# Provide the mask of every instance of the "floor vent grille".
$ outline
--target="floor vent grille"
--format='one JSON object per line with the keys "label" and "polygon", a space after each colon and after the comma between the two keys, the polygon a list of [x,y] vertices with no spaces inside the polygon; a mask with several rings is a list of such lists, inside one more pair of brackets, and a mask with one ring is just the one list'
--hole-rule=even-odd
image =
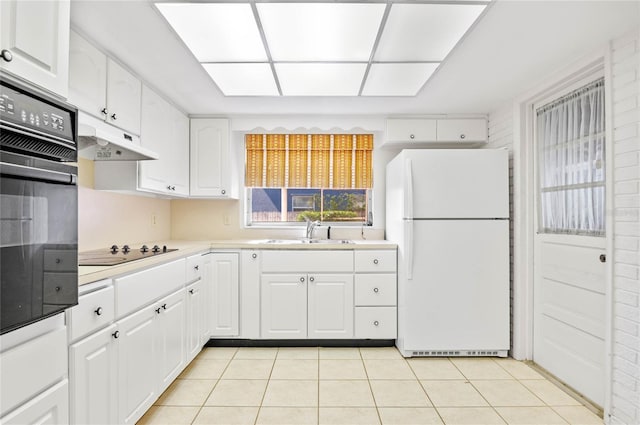
{"label": "floor vent grille", "polygon": [[456,350],[450,351],[445,350],[441,351],[412,351],[412,356],[431,357],[454,356],[502,356],[504,352],[495,350]]}

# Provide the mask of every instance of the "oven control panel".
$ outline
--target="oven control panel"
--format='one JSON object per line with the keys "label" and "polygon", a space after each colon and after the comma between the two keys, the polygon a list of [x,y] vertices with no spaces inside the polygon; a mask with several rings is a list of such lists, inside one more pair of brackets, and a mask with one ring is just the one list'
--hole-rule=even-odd
{"label": "oven control panel", "polygon": [[8,124],[15,128],[25,128],[32,131],[43,132],[73,142],[74,138],[75,123],[72,120],[72,112],[64,109],[44,99],[37,98],[20,91],[18,87],[7,86],[3,80],[0,89],[0,119],[3,124]]}

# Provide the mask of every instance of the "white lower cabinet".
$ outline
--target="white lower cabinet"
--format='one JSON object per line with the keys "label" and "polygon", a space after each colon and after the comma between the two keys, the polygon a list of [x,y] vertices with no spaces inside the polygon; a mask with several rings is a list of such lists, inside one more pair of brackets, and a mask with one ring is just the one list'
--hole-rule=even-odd
{"label": "white lower cabinet", "polygon": [[69,376],[72,383],[70,391],[71,405],[76,407],[71,410],[70,420],[74,424],[106,424],[117,423],[117,381],[115,377],[117,370],[117,342],[115,338],[117,326],[113,324],[106,328],[70,346],[69,351]]}
{"label": "white lower cabinet", "polygon": [[397,334],[396,325],[396,318],[397,312],[396,307],[355,307],[355,338],[362,339],[395,339]]}
{"label": "white lower cabinet", "polygon": [[302,339],[307,338],[307,274],[287,274],[275,275],[262,275],[261,284],[261,337],[267,339]]}
{"label": "white lower cabinet", "polygon": [[210,308],[212,309],[211,326],[211,330],[212,336],[218,337],[223,336],[239,336],[239,274],[238,267],[239,253],[216,253],[211,254],[211,281]]}
{"label": "white lower cabinet", "polygon": [[353,320],[354,280],[352,274],[314,274],[308,276],[308,296],[307,300],[308,310],[308,338],[316,339],[327,338],[337,339],[344,338],[353,338]]}
{"label": "white lower cabinet", "polygon": [[156,319],[154,340],[155,344],[154,358],[156,362],[156,372],[159,376],[157,394],[161,394],[181,372],[184,368],[186,364],[185,346],[186,328],[186,308],[185,291],[181,289],[156,303]]}
{"label": "white lower cabinet", "polygon": [[36,397],[6,416],[0,419],[0,423],[4,425],[42,425],[47,424],[56,425],[69,423],[69,405],[68,380],[66,379]]}
{"label": "white lower cabinet", "polygon": [[[201,351],[203,344],[203,336],[206,320],[205,315],[205,311],[210,309],[205,309],[204,300],[204,283],[202,278],[186,287],[186,306],[187,322],[186,327],[187,331],[186,336],[186,363],[190,362]],[[206,275],[206,261],[205,263],[205,277]]]}

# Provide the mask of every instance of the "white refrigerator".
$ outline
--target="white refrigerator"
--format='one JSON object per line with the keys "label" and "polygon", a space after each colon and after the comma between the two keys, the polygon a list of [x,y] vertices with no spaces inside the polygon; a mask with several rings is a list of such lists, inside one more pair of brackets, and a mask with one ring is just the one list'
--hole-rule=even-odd
{"label": "white refrigerator", "polygon": [[506,356],[510,343],[509,236],[509,184],[508,151],[503,149],[454,149],[448,150],[404,150],[387,165],[386,194],[386,238],[398,244],[398,335],[396,346],[405,357],[420,356]]}

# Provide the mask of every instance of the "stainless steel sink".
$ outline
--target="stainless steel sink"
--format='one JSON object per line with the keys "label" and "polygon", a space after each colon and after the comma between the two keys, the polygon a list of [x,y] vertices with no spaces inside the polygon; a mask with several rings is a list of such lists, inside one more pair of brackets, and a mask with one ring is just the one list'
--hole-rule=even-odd
{"label": "stainless steel sink", "polygon": [[312,239],[272,239],[264,241],[264,243],[271,244],[351,244],[354,242],[350,240],[342,240]]}

